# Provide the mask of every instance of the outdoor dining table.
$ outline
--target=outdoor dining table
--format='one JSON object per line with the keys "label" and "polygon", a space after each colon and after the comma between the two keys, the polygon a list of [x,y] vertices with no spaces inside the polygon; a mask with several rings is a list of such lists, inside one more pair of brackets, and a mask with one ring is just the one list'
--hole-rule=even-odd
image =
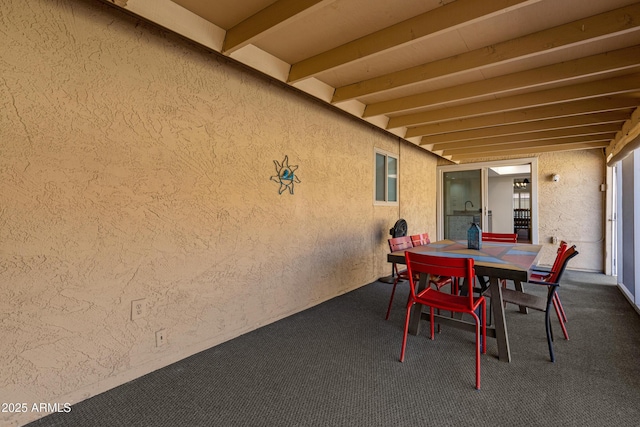
{"label": "outdoor dining table", "polygon": [[[528,281],[530,269],[536,264],[541,252],[542,245],[483,242],[480,250],[468,249],[467,241],[442,240],[428,244],[390,253],[387,260],[392,263],[405,264],[405,251],[414,252],[439,256],[473,258],[476,274],[482,281],[482,277],[489,277],[489,287],[492,297],[492,310],[494,325],[487,326],[487,336],[496,338],[499,361],[511,362],[511,358],[500,279],[513,280],[517,291],[523,291],[522,283]],[[421,319],[429,319],[429,313],[422,313],[423,305],[415,304],[412,310],[409,332],[415,335],[419,333]],[[475,325],[462,319],[436,315],[437,322],[468,330],[475,331]],[[425,289],[427,285],[427,278],[421,276],[417,291]],[[526,314],[526,308],[521,306],[520,311]]]}

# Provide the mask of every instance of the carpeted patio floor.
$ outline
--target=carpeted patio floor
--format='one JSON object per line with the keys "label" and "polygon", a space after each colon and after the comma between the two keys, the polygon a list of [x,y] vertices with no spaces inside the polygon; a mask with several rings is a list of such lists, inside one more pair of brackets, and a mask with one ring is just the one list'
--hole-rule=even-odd
{"label": "carpeted patio floor", "polygon": [[295,315],[212,348],[73,406],[70,413],[53,414],[28,425],[32,427],[75,426],[173,427],[178,426],[404,426],[428,425],[445,426],[473,425],[478,426],[617,426],[640,425],[640,317],[608,276],[567,271],[559,292],[568,315],[569,341],[564,340],[554,316],[556,363],[550,364],[542,313],[519,314],[516,306],[507,306],[512,363],[498,362],[495,340],[489,338],[487,354],[482,356],[482,390],[474,389],[474,334],[444,327],[433,342],[424,334],[409,337],[405,363],[398,362],[408,284],[400,284],[390,321],[383,320],[392,285],[376,282]]}

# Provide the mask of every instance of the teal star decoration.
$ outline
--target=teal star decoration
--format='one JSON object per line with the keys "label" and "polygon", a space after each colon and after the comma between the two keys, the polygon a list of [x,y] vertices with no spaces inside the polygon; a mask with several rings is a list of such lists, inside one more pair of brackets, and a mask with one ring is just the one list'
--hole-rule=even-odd
{"label": "teal star decoration", "polygon": [[294,194],[294,183],[301,183],[300,179],[294,174],[298,167],[296,164],[290,167],[287,154],[286,154],[282,163],[279,163],[276,159],[274,162],[277,174],[271,177],[270,179],[275,182],[280,184],[279,190],[279,194],[281,194],[287,189],[289,190],[290,194]]}

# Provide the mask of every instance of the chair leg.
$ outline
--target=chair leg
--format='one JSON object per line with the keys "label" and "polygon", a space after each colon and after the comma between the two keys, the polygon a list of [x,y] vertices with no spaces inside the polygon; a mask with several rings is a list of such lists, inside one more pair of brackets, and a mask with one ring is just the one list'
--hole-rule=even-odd
{"label": "chair leg", "polygon": [[430,307],[430,339],[433,340],[435,339],[435,326],[434,324],[435,320],[433,307]]}
{"label": "chair leg", "polygon": [[569,340],[569,338],[563,318],[560,307],[558,305],[558,301],[554,298],[553,297],[552,302],[555,310],[562,330],[564,336],[566,340]]}
{"label": "chair leg", "polygon": [[485,341],[484,337],[486,336],[486,304],[482,303],[477,309],[474,313],[480,320],[481,318],[481,323],[484,327],[483,338],[481,342],[481,350],[484,355],[486,352],[485,343],[484,345]]}
{"label": "chair leg", "polygon": [[479,321],[476,327],[476,389],[480,391],[480,345],[481,347],[480,338],[480,328]]}
{"label": "chair leg", "polygon": [[[481,307],[482,314],[481,317],[481,341],[482,345],[481,350],[482,354],[486,354],[486,306],[485,302],[482,302]],[[480,390],[480,358],[478,354],[477,371],[477,389]]]}
{"label": "chair leg", "polygon": [[481,308],[482,314],[481,312],[482,326],[482,344],[483,342],[482,353],[486,355],[486,302],[481,303]]}
{"label": "chair leg", "polygon": [[554,300],[555,291],[556,291],[555,287],[549,285],[549,293],[547,299],[547,304],[545,312],[545,324],[548,344],[551,362],[554,363],[555,361],[555,357],[553,347],[553,336],[551,328],[550,315],[551,306]]}
{"label": "chair leg", "polygon": [[551,307],[548,307],[545,313],[545,318],[546,328],[547,338],[551,362],[554,363],[555,359],[552,342],[553,340],[551,331],[549,309]]}
{"label": "chair leg", "polygon": [[567,322],[567,318],[561,302],[557,292],[554,295],[554,299],[559,307],[562,318],[565,323]]}
{"label": "chair leg", "polygon": [[389,302],[388,307],[388,311],[387,309],[385,320],[388,320],[389,318],[393,300],[396,289],[399,279],[400,278],[396,278],[393,285],[392,291]]}
{"label": "chair leg", "polygon": [[405,320],[405,324],[403,338],[400,358],[400,362],[404,361],[406,347],[410,317],[410,312],[413,305],[413,301],[409,301],[407,305]]}
{"label": "chair leg", "polygon": [[474,318],[475,322],[476,336],[475,348],[476,352],[476,389],[480,391],[480,361],[481,347],[483,347],[482,340],[482,335],[487,333],[483,326],[480,320],[474,311],[470,313]]}

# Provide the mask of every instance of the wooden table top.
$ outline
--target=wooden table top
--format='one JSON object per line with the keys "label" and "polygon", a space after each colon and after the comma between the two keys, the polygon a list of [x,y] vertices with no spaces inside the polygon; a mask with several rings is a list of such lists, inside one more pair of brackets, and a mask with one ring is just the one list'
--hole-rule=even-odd
{"label": "wooden table top", "polygon": [[[467,241],[441,240],[427,245],[417,246],[406,250],[412,252],[423,253],[438,256],[474,258],[476,274],[485,276],[522,281],[527,281],[529,271],[539,258],[542,245],[483,242],[481,250],[467,249]],[[404,264],[405,260],[404,256],[405,250],[388,254],[388,261],[393,263]]]}

